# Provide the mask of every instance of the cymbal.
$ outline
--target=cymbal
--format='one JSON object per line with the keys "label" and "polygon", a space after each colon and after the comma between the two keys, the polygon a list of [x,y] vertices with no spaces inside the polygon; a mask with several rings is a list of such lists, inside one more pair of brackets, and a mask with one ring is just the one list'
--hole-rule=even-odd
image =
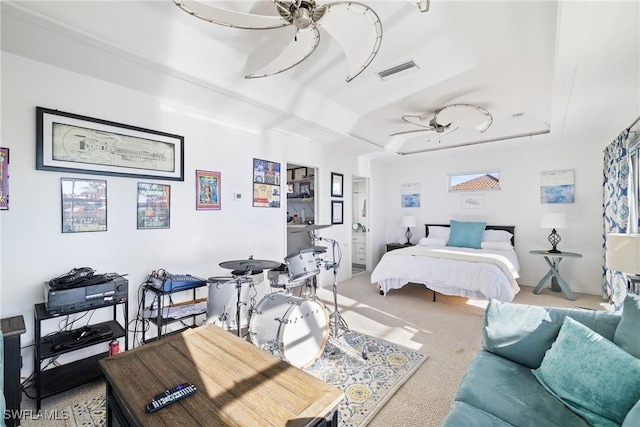
{"label": "cymbal", "polygon": [[333,226],[328,224],[326,225],[321,225],[311,224],[297,230],[293,231],[290,232],[292,233],[296,233],[312,231],[327,228]]}
{"label": "cymbal", "polygon": [[250,258],[246,260],[235,260],[223,262],[219,264],[220,267],[233,270],[252,271],[262,270],[275,268],[280,266],[281,263],[276,261],[260,260]]}

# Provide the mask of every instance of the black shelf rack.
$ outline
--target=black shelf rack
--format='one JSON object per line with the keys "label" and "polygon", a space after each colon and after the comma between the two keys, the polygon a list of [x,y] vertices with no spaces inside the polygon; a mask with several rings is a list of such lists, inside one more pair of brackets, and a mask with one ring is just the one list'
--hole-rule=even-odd
{"label": "black shelf rack", "polygon": [[[158,340],[165,336],[180,332],[188,328],[197,326],[195,322],[196,317],[207,313],[206,312],[198,313],[193,313],[177,318],[170,318],[162,316],[165,306],[165,298],[175,293],[192,291],[192,303],[197,303],[197,289],[209,285],[206,281],[201,284],[186,288],[164,291],[150,283],[145,284],[143,288],[143,299],[142,303],[143,309],[147,309],[147,293],[153,294],[153,298],[157,302],[156,306],[157,312],[156,316],[150,316],[146,319],[157,327],[157,337],[146,338],[146,328],[142,328],[142,342],[147,343]],[[178,322],[183,322],[186,320],[192,321],[192,325],[184,325],[184,327],[178,330],[167,332],[163,332],[163,328],[170,324]]]}
{"label": "black shelf rack", "polygon": [[[42,370],[42,361],[64,354],[87,348],[116,339],[124,338],[124,349],[128,351],[128,335],[125,328],[128,323],[128,300],[111,303],[85,310],[74,310],[60,314],[48,314],[44,303],[35,304],[34,315],[35,322],[34,369],[36,380],[36,410],[40,411],[42,398],[43,399],[103,377],[102,371],[98,363],[100,359],[108,356],[109,352],[101,352],[94,355],[49,369]],[[113,320],[89,325],[93,328],[102,329],[110,328],[111,332],[108,336],[91,337],[73,342],[56,351],[52,345],[55,337],[64,334],[68,336],[79,333],[81,328],[50,335],[42,336],[42,322],[51,319],[58,319],[62,316],[113,307]],[[122,324],[118,322],[118,307],[124,305]]]}

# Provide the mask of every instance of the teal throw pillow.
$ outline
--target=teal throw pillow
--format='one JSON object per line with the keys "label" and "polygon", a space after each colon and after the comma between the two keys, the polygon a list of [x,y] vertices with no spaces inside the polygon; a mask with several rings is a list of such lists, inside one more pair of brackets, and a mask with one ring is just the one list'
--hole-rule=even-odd
{"label": "teal throw pillow", "polygon": [[451,220],[450,225],[451,230],[447,246],[472,248],[479,249],[481,248],[481,242],[483,233],[486,227],[486,222],[463,222]]}
{"label": "teal throw pillow", "polygon": [[628,294],[623,303],[623,308],[620,322],[615,332],[613,342],[621,348],[637,358],[640,358],[640,295],[632,294]]}
{"label": "teal throw pillow", "polygon": [[591,425],[604,427],[621,425],[629,412],[640,398],[640,361],[592,330],[569,317],[566,317],[555,342],[547,352],[540,367],[532,372],[542,386],[559,399],[570,409],[583,418]]}

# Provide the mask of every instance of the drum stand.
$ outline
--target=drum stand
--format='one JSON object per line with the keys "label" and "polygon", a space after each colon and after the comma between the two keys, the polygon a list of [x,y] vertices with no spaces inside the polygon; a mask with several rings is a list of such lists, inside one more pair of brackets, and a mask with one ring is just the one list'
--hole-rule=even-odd
{"label": "drum stand", "polygon": [[[245,277],[249,276],[253,274],[258,274],[262,272],[261,270],[255,271],[257,272],[249,270],[245,271],[233,271],[232,274],[235,278],[235,286],[237,291],[236,314],[237,336],[242,338],[241,326],[241,308],[246,302],[241,301],[241,293],[243,284],[248,282],[252,282],[252,279],[249,277],[247,282],[244,281]],[[249,309],[248,317],[250,321],[251,311],[253,308],[252,305]]]}
{"label": "drum stand", "polygon": [[333,262],[329,263],[326,263],[326,270],[333,268],[333,276],[334,278],[332,287],[334,306],[334,310],[330,315],[331,332],[334,338],[340,337],[343,334],[349,330],[348,324],[346,322],[339,312],[337,300],[337,274],[339,266],[339,262],[336,262],[336,251],[337,241],[329,239],[323,239],[331,242],[332,248],[332,256]]}

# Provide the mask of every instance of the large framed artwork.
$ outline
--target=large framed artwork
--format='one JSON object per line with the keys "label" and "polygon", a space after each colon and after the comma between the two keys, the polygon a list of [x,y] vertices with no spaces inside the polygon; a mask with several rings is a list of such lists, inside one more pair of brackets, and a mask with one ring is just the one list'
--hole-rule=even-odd
{"label": "large framed artwork", "polygon": [[170,185],[139,182],[137,192],[137,229],[166,229],[170,228]]}
{"label": "large framed artwork", "polygon": [[9,206],[9,181],[8,183],[9,176],[8,172],[9,162],[9,148],[0,148],[0,210],[8,210]]}
{"label": "large framed artwork", "polygon": [[280,189],[280,163],[253,158],[253,207],[272,207],[279,208],[281,196]]}
{"label": "large framed artwork", "polygon": [[184,181],[184,137],[152,130],[113,122],[45,108],[37,106],[36,111],[37,132],[36,137],[36,169],[40,170],[72,172],[79,173]]}
{"label": "large framed artwork", "polygon": [[201,170],[196,170],[196,210],[220,210],[221,208],[220,190],[221,182],[221,173]]}
{"label": "large framed artwork", "polygon": [[62,222],[62,233],[68,233],[102,231],[107,231],[107,180],[80,179],[72,178],[61,178]]}
{"label": "large framed artwork", "polygon": [[500,190],[500,174],[499,170],[491,170],[486,172],[464,173],[448,174],[448,192],[461,192],[496,190]]}

